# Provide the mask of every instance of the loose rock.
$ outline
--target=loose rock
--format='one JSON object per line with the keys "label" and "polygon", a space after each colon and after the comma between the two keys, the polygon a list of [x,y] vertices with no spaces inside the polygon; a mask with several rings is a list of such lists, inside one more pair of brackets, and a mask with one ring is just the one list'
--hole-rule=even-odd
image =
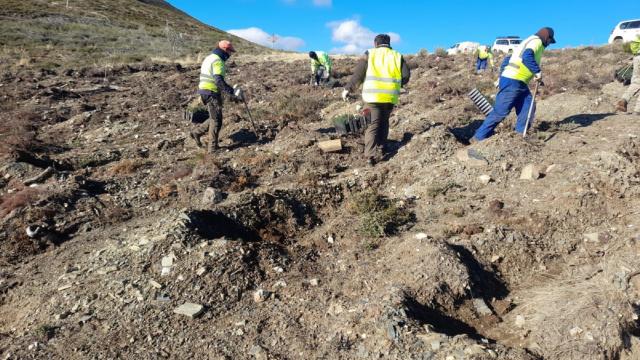
{"label": "loose rock", "polygon": [[203,195],[202,202],[204,206],[216,204],[222,201],[224,196],[223,197],[223,193],[219,190],[215,188],[211,187],[207,187]]}
{"label": "loose rock", "polygon": [[482,184],[487,185],[494,180],[488,175],[481,175],[478,179]]}
{"label": "loose rock", "polygon": [[199,304],[190,303],[186,303],[174,309],[174,313],[187,316],[193,319],[201,315],[204,310],[203,306]]}
{"label": "loose rock", "polygon": [[258,289],[260,290],[255,291],[253,295],[254,300],[256,303],[260,303],[266,301],[270,295],[270,292],[267,291],[263,289]]}
{"label": "loose rock", "polygon": [[485,299],[479,298],[474,298],[473,301],[474,306],[477,313],[482,316],[488,316],[493,315],[493,313],[484,300]]}
{"label": "loose rock", "polygon": [[456,154],[456,158],[461,162],[469,165],[473,167],[480,167],[488,165],[489,163],[486,158],[483,157],[478,151],[473,149],[466,148],[459,150]]}
{"label": "loose rock", "polygon": [[535,165],[533,164],[529,164],[523,168],[520,178],[522,180],[535,180],[539,179],[541,175],[540,172],[539,168]]}

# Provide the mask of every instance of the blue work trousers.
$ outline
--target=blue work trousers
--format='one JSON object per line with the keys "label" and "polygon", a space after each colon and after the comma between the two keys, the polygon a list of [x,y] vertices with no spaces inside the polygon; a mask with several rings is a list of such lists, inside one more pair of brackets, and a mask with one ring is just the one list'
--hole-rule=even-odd
{"label": "blue work trousers", "polygon": [[[532,95],[527,84],[523,82],[502,77],[500,79],[500,89],[496,97],[494,109],[487,117],[479,128],[475,133],[474,138],[479,141],[485,140],[493,135],[497,126],[507,117],[513,108],[515,108],[517,116],[515,131],[519,133],[524,133],[529,112],[533,100]],[[529,124],[531,128],[535,115],[535,104],[534,106]]]}
{"label": "blue work trousers", "polygon": [[488,59],[483,59],[477,58],[476,69],[478,71],[482,71],[487,69],[488,61]]}

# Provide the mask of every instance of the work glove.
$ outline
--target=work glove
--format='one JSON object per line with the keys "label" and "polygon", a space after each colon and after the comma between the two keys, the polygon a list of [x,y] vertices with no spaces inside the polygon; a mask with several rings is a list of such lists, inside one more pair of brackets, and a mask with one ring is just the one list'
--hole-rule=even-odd
{"label": "work glove", "polygon": [[344,89],[341,95],[343,101],[348,101],[349,94],[349,90],[345,89]]}
{"label": "work glove", "polygon": [[541,83],[542,81],[542,73],[539,72],[534,75],[534,78],[536,81]]}
{"label": "work glove", "polygon": [[243,91],[238,85],[234,85],[234,95],[237,99],[242,100],[244,99],[244,95]]}

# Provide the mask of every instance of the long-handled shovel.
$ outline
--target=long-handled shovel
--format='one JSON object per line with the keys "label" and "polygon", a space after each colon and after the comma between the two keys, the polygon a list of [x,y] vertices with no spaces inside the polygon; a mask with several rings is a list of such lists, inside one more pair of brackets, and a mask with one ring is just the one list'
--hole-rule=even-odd
{"label": "long-handled shovel", "polygon": [[242,96],[242,100],[244,104],[246,110],[252,126],[257,139],[260,139],[260,135],[259,134],[256,126],[254,121],[249,107],[244,95]]}
{"label": "long-handled shovel", "polygon": [[532,100],[530,108],[528,112],[528,114],[525,127],[523,134],[523,138],[526,138],[527,134],[527,132],[536,102],[536,98],[539,86],[540,86],[540,82],[536,80],[536,83],[532,97]]}

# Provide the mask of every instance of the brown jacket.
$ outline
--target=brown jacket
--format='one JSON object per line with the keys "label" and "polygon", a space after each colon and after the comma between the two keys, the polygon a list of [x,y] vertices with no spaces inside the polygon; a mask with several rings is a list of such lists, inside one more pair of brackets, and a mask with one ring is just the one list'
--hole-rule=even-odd
{"label": "brown jacket", "polygon": [[[364,56],[359,60],[357,64],[354,72],[349,82],[345,88],[352,93],[356,92],[358,88],[364,81],[366,76],[368,65],[368,52],[365,52]],[[402,86],[406,85],[409,81],[411,76],[409,68],[403,57],[401,62],[402,80]]]}

